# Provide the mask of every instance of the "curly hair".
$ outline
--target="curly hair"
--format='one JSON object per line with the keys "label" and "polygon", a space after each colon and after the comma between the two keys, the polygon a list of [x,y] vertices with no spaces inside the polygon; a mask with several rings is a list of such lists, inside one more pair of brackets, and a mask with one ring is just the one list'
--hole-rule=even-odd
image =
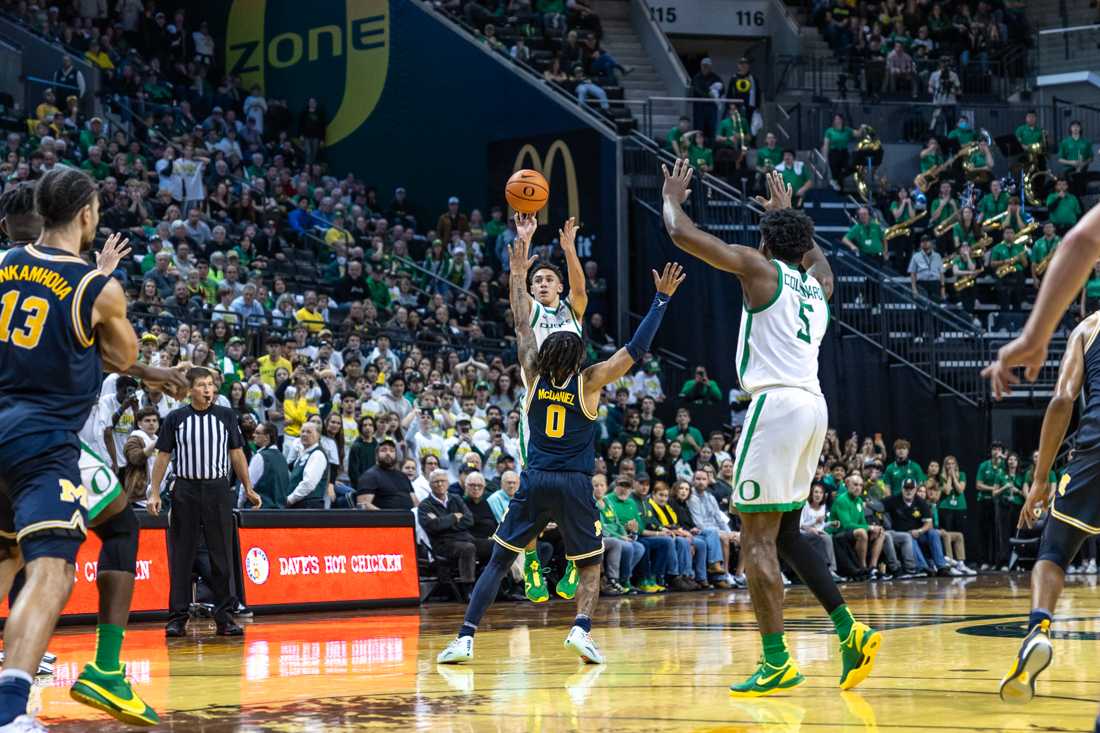
{"label": "curly hair", "polygon": [[763,244],[773,256],[782,261],[796,265],[801,262],[802,256],[813,247],[814,226],[812,220],[803,212],[791,208],[766,212],[761,218],[759,224]]}
{"label": "curly hair", "polygon": [[5,228],[9,237],[15,241],[24,241],[36,239],[41,232],[42,221],[35,211],[35,185],[30,182],[24,182],[10,188],[0,196],[0,219],[3,219]]}
{"label": "curly hair", "polygon": [[557,331],[548,336],[539,350],[538,357],[537,370],[539,377],[552,383],[558,384],[580,372],[585,358],[585,348],[582,340],[577,334],[566,331]]}

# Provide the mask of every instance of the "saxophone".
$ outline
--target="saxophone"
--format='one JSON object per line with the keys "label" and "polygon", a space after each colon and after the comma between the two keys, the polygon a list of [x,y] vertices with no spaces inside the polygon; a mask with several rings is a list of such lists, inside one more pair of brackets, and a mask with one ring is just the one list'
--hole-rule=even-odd
{"label": "saxophone", "polygon": [[1020,229],[1012,243],[1015,245],[1029,245],[1033,233],[1039,229],[1039,223],[1034,220]]}
{"label": "saxophone", "polygon": [[957,223],[961,217],[962,207],[958,207],[956,211],[946,219],[935,226],[933,230],[936,237],[941,237]]}
{"label": "saxophone", "polygon": [[984,268],[980,268],[972,274],[958,279],[952,285],[952,286],[956,293],[960,292],[974,286],[981,274]]}
{"label": "saxophone", "polygon": [[1037,277],[1041,277],[1049,266],[1055,253],[1052,249],[1039,263],[1035,264],[1035,274]]}
{"label": "saxophone", "polygon": [[925,210],[918,213],[914,216],[906,220],[893,225],[885,229],[884,234],[884,241],[889,241],[902,236],[909,236],[911,232],[911,226],[926,216],[928,212]]}
{"label": "saxophone", "polygon": [[973,142],[961,147],[959,151],[946,161],[934,167],[923,173],[919,173],[914,179],[914,185],[921,191],[926,193],[931,186],[945,170],[949,169],[961,157],[970,155],[979,148],[979,143]]}
{"label": "saxophone", "polygon": [[1016,267],[1027,255],[1026,251],[1020,253],[997,267],[994,274],[999,279],[1001,279],[1012,273]]}

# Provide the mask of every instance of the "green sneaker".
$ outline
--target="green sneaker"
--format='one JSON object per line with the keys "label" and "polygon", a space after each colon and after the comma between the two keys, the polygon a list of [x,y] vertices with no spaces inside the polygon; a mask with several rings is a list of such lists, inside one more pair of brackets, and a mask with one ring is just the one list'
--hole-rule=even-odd
{"label": "green sneaker", "polygon": [[579,575],[575,566],[574,562],[570,560],[567,563],[564,576],[559,581],[556,586],[556,592],[558,596],[567,600],[574,599],[579,582]]}
{"label": "green sneaker", "polygon": [[776,667],[769,664],[762,657],[759,666],[752,676],[740,684],[730,685],[729,694],[733,697],[745,698],[766,696],[801,685],[805,681],[793,659],[789,659],[787,663],[781,667]]}
{"label": "green sneaker", "polygon": [[857,621],[853,625],[848,637],[840,646],[843,667],[838,686],[843,690],[848,690],[854,688],[868,677],[872,670],[875,657],[882,644],[882,634]]}
{"label": "green sneaker", "polygon": [[654,579],[650,578],[643,578],[638,585],[638,589],[641,593],[648,594],[658,593],[661,587],[657,585]]}
{"label": "green sneaker", "polygon": [[88,663],[70,690],[71,699],[107,713],[119,721],[132,725],[143,726],[154,726],[160,723],[160,719],[154,710],[141,699],[126,679],[124,665],[116,672],[106,672],[101,670],[93,663]]}
{"label": "green sneaker", "polygon": [[548,601],[549,597],[549,592],[546,586],[541,571],[540,564],[537,559],[531,559],[525,563],[525,572],[524,583],[525,595],[529,601],[536,603],[540,603]]}

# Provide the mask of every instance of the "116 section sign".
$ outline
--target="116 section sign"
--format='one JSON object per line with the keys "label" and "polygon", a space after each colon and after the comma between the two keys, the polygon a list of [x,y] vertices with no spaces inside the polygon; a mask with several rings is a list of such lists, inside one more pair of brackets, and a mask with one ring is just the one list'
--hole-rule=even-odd
{"label": "116 section sign", "polygon": [[764,0],[655,0],[649,4],[651,18],[668,34],[747,37],[768,35],[769,3]]}

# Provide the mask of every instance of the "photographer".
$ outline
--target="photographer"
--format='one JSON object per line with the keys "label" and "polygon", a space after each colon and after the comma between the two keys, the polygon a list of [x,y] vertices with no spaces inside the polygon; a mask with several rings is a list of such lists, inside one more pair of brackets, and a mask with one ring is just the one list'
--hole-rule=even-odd
{"label": "photographer", "polygon": [[106,448],[113,469],[117,475],[126,464],[124,450],[126,441],[137,425],[137,412],[140,406],[137,391],[138,387],[137,380],[130,376],[122,375],[117,378],[114,394],[105,394],[99,400],[98,413]]}
{"label": "photographer", "polygon": [[936,107],[929,125],[929,130],[934,132],[941,115],[943,119],[945,134],[955,127],[958,107],[958,96],[961,90],[961,83],[959,77],[951,67],[949,57],[940,57],[938,69],[929,76],[928,85],[928,92],[932,95],[933,103]]}
{"label": "photographer", "polygon": [[682,400],[693,403],[712,404],[721,401],[721,392],[716,381],[710,380],[704,366],[700,365],[696,367],[694,378],[686,381],[678,394]]}

